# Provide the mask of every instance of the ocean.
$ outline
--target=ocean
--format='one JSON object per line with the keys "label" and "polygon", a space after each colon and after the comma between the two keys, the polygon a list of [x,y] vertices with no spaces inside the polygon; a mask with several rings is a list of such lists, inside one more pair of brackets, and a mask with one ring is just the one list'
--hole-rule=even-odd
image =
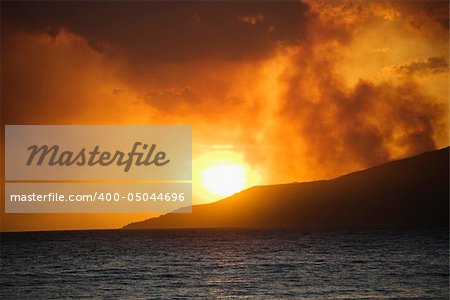
{"label": "ocean", "polygon": [[449,299],[449,230],[425,229],[327,230],[249,230],[227,229],[198,229],[194,230],[158,230],[126,231],[122,230],[7,233],[1,234],[1,299],[125,298],[140,299],[163,298],[253,298],[277,299],[284,298],[307,299],[371,299],[375,298],[416,299]]}

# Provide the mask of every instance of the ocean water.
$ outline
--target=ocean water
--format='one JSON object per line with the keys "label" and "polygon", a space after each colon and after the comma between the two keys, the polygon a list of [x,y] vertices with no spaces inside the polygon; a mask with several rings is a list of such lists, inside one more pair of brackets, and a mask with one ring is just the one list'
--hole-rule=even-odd
{"label": "ocean water", "polygon": [[200,229],[199,230],[91,231],[8,233],[1,235],[1,299],[122,298],[142,299],[157,298],[258,298],[333,299],[342,298],[369,299],[374,298],[429,299],[449,299],[449,243],[448,230],[417,229],[337,231],[256,230]]}

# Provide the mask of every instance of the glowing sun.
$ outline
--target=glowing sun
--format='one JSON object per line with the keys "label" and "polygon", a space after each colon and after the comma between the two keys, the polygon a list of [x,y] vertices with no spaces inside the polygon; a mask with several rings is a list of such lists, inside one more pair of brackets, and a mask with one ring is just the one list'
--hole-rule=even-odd
{"label": "glowing sun", "polygon": [[232,195],[251,186],[258,184],[259,180],[259,176],[244,159],[241,153],[229,150],[214,150],[205,153],[196,159],[194,163],[194,182],[198,195],[204,200],[209,201],[218,199]]}
{"label": "glowing sun", "polygon": [[203,170],[200,175],[202,184],[207,191],[217,196],[222,196],[222,197],[231,195],[243,189],[246,185],[247,180],[246,175],[245,167],[241,165],[235,164],[223,164],[221,165],[212,166]]}

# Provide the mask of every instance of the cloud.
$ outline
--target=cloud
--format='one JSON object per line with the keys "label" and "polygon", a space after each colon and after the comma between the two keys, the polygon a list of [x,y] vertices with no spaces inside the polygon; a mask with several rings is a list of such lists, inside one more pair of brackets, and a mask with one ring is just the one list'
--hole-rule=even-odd
{"label": "cloud", "polygon": [[[439,101],[424,88],[425,82],[414,80],[413,75],[429,72],[442,72],[449,59],[438,50],[448,43],[448,32],[439,23],[445,16],[437,18],[419,12],[425,4],[398,4],[394,2],[339,1],[287,2],[252,2],[184,2],[180,3],[140,2],[80,2],[2,3],[3,74],[7,74],[2,91],[4,121],[11,123],[51,123],[71,122],[76,123],[193,124],[195,131],[194,142],[201,144],[230,144],[243,153],[252,165],[259,168],[268,182],[322,178],[339,174],[442,146],[447,142],[442,137],[448,122],[442,99],[446,99],[444,89],[438,91]],[[398,79],[377,80],[358,72],[372,61],[381,70],[384,64],[396,66],[405,75]],[[414,43],[427,45],[420,49],[427,60],[419,60],[404,41],[405,35]],[[407,20],[414,17],[422,19],[421,31],[412,31]],[[440,25],[431,38],[423,32]],[[388,40],[390,44],[370,44],[373,40]],[[348,69],[348,56],[356,59]],[[374,74],[375,66],[363,74]],[[355,81],[348,81],[349,74],[355,76]],[[370,57],[358,55],[366,50]],[[442,12],[442,4],[433,8]],[[369,38],[365,38],[366,30],[371,30]],[[387,39],[386,32],[393,36]]]}
{"label": "cloud", "polygon": [[449,1],[391,1],[392,5],[396,6],[402,13],[404,20],[410,27],[413,31],[422,33],[423,34],[433,34],[437,31],[449,29]]}
{"label": "cloud", "polygon": [[[63,28],[84,37],[93,49],[106,53],[124,55],[133,62],[142,64],[146,62],[163,61],[180,61],[202,59],[258,59],[269,56],[279,43],[289,45],[302,40],[303,32],[308,21],[308,6],[300,2],[286,2],[252,1],[238,3],[214,2],[155,2],[151,1],[129,2],[93,2],[76,1],[63,3],[49,2],[10,2],[2,3],[2,23],[7,29],[17,27],[54,36]],[[250,21],[255,26],[247,26]]]}
{"label": "cloud", "polygon": [[419,61],[415,61],[402,65],[394,67],[395,72],[411,75],[414,74],[431,74],[444,73],[449,71],[449,67],[448,60],[443,57],[431,57],[426,60]]}
{"label": "cloud", "polygon": [[144,100],[147,104],[160,110],[160,111],[174,113],[181,112],[185,112],[189,108],[198,105],[201,100],[190,87],[186,87],[180,90],[168,90],[152,92],[148,94],[144,97]]}
{"label": "cloud", "polygon": [[[144,112],[131,104],[135,100],[133,96],[116,87],[126,85],[119,76],[120,61],[107,59],[104,55],[92,49],[84,38],[67,31],[61,31],[55,38],[44,34],[38,34],[18,31],[13,35],[9,35],[7,42],[3,43],[1,51],[2,59],[1,71],[3,75],[1,92],[2,104],[2,121],[7,124],[89,124],[122,123],[124,119],[133,119],[137,117],[145,120],[145,115],[151,116],[151,111]],[[134,114],[127,114],[132,110]]]}
{"label": "cloud", "polygon": [[298,75],[291,77],[291,85],[287,92],[283,109],[283,115],[288,123],[293,123],[298,137],[302,142],[303,146],[302,153],[308,157],[312,168],[320,168],[330,174],[343,173],[353,168],[375,165],[388,161],[394,158],[403,157],[435,149],[434,131],[439,129],[439,122],[445,114],[445,108],[435,104],[415,86],[411,84],[396,86],[388,83],[376,84],[361,81],[353,88],[349,89],[330,79],[325,82],[318,78],[317,84],[324,85],[316,97],[312,98],[301,91],[299,82],[303,79]]}
{"label": "cloud", "polygon": [[116,88],[114,88],[112,92],[113,92],[114,95],[119,95],[125,92],[124,91],[124,90]]}
{"label": "cloud", "polygon": [[264,15],[262,14],[257,14],[255,15],[248,15],[239,17],[238,20],[244,23],[250,24],[251,25],[255,25],[255,24],[263,22],[265,19]]}
{"label": "cloud", "polygon": [[[443,57],[441,50],[447,48],[449,31],[440,25],[440,18],[424,18],[422,29],[411,34],[411,26],[405,19],[416,17],[426,4],[421,2],[413,7],[398,6],[395,2],[381,2],[373,3],[349,1],[308,2],[312,14],[304,40],[285,54],[287,60],[279,77],[280,89],[270,121],[277,126],[265,131],[262,140],[254,139],[255,147],[248,147],[248,158],[256,157],[257,164],[264,164],[271,174],[295,174],[303,180],[327,178],[438,148],[448,144],[448,89],[446,81],[419,81],[412,75],[431,73],[446,74],[448,67],[448,52]],[[355,69],[359,70],[374,61],[378,67],[378,72],[382,73],[384,65],[392,61],[403,62],[405,57],[411,57],[417,53],[434,53],[427,61],[415,60],[411,63],[400,64],[404,76],[399,78],[374,76],[356,78],[355,83],[346,79],[346,74],[358,74]],[[372,41],[367,36],[394,43],[376,44],[379,48],[370,47]],[[342,72],[351,57],[357,61],[347,73]],[[420,45],[416,52],[407,48],[410,41]],[[430,93],[430,85],[443,88],[435,93]],[[367,51],[368,56],[357,56],[361,50]],[[432,35],[428,33],[429,28],[439,28]],[[384,49],[377,54],[373,55],[373,49]],[[392,32],[392,38],[386,39],[387,32]],[[438,9],[449,5],[440,3]],[[278,141],[269,145],[268,141]]]}

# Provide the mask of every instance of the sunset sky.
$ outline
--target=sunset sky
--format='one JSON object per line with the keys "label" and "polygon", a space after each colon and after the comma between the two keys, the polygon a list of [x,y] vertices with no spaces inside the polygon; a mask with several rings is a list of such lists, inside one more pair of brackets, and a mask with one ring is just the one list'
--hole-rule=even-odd
{"label": "sunset sky", "polygon": [[[392,160],[447,146],[449,119],[448,103],[449,19],[449,1],[321,1],[251,2],[1,2],[2,124],[190,124],[193,129],[193,181],[194,203],[204,203],[219,199],[221,195],[208,192],[201,177],[218,163],[225,161],[232,175],[244,172],[244,188],[257,184],[269,184],[330,178]],[[109,215],[87,214],[54,215],[44,214],[23,215],[2,213],[2,230],[19,230],[113,228],[144,219],[150,215]]]}

